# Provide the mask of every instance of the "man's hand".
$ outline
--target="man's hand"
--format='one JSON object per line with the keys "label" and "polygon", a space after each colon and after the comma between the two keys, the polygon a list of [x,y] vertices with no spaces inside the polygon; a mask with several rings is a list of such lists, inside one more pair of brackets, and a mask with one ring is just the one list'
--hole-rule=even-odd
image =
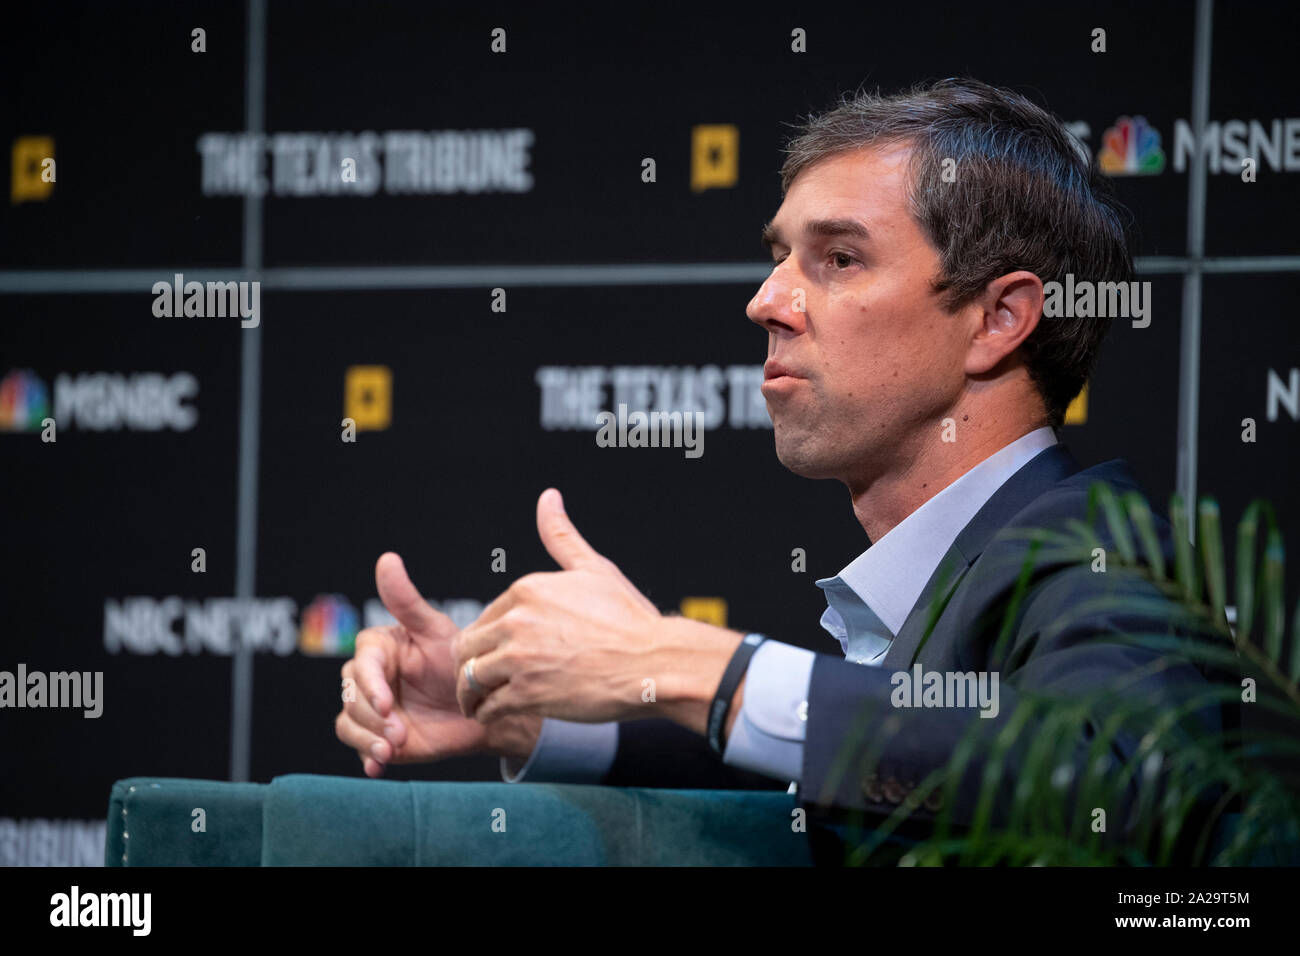
{"label": "man's hand", "polygon": [[[538,500],[537,521],[541,541],[563,571],[531,574],[517,580],[455,640],[456,694],[463,712],[489,725],[505,717],[526,714],[585,722],[664,717],[703,733],[709,703],[727,662],[744,635],[682,618],[663,616],[617,567],[586,543],[565,514],[558,490],[547,489]],[[482,692],[472,689],[464,674],[464,664],[474,659],[474,677]]]}
{"label": "man's hand", "polygon": [[395,626],[368,628],[357,635],[355,656],[342,666],[342,678],[355,681],[336,723],[337,738],[357,750],[367,776],[378,777],[386,764],[422,762],[487,750],[522,761],[530,753],[540,731],[541,717],[516,716],[489,726],[461,715],[455,694],[456,670],[450,647],[459,632],[452,620],[428,605],[409,578],[399,555],[389,552],[377,559],[376,582],[381,601],[398,622]]}

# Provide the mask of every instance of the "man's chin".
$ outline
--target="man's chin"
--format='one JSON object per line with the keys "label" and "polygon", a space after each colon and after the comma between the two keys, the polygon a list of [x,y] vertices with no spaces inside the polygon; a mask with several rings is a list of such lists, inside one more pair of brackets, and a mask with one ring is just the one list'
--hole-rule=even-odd
{"label": "man's chin", "polygon": [[793,473],[802,477],[813,479],[833,477],[830,463],[803,444],[778,439],[775,447],[777,458],[783,466]]}

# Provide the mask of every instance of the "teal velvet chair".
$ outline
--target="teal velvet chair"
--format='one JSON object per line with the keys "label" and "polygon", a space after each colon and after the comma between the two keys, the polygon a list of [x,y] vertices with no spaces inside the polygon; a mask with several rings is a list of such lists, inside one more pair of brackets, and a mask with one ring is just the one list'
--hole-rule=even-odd
{"label": "teal velvet chair", "polygon": [[[809,834],[794,829],[795,797],[776,791],[633,789],[574,785],[396,781],[290,774],[262,784],[162,778],[132,778],[116,782],[111,790],[105,860],[107,866],[452,866],[745,865],[808,866],[814,862]],[[1300,866],[1299,838],[1264,847],[1254,864]],[[912,843],[894,837],[867,862],[894,866]],[[1238,815],[1229,815],[1212,844],[1216,850],[1244,824]],[[841,839],[858,836],[851,828],[833,827]],[[822,861],[834,863],[840,851],[823,852]]]}
{"label": "teal velvet chair", "polygon": [[781,792],[639,789],[571,785],[393,781],[290,774],[264,785],[161,778],[131,778],[114,783],[111,794],[106,845],[107,866],[294,866],[729,865],[808,866],[812,861],[807,835],[794,827],[795,797]]}

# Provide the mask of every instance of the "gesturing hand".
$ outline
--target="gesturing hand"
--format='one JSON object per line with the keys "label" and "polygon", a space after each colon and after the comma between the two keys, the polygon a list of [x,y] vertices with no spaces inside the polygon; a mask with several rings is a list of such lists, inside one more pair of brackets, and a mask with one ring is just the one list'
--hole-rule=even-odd
{"label": "gesturing hand", "polygon": [[[676,668],[689,665],[680,648],[666,647],[662,640],[664,617],[609,559],[599,554],[582,538],[565,513],[559,492],[550,488],[538,498],[537,523],[541,540],[562,571],[526,575],[510,585],[454,643],[458,698],[462,712],[489,723],[508,715],[528,714],[593,723],[645,715],[644,680],[672,681]],[[463,672],[464,664],[473,657],[477,690],[472,689]]]}
{"label": "gesturing hand", "polygon": [[459,631],[450,618],[429,606],[411,581],[399,556],[387,551],[376,563],[376,585],[383,604],[396,619],[396,625],[364,629],[357,637],[355,656],[343,665],[341,676],[355,680],[355,692],[335,720],[338,739],[357,750],[367,776],[380,776],[385,764],[427,761],[486,750],[516,757],[528,755],[540,729],[541,718],[513,719],[488,727],[461,714],[455,693],[456,668],[450,648]]}

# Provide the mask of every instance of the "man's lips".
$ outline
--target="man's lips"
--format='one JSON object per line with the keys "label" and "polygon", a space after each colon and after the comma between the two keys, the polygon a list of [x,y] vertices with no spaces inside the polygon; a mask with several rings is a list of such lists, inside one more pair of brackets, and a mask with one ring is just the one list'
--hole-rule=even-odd
{"label": "man's lips", "polygon": [[768,360],[764,366],[765,379],[760,388],[761,393],[766,397],[775,395],[792,387],[804,379],[789,368],[776,361]]}
{"label": "man's lips", "polygon": [[778,378],[786,377],[794,379],[803,378],[786,366],[773,360],[769,359],[764,366],[764,376],[765,382]]}

